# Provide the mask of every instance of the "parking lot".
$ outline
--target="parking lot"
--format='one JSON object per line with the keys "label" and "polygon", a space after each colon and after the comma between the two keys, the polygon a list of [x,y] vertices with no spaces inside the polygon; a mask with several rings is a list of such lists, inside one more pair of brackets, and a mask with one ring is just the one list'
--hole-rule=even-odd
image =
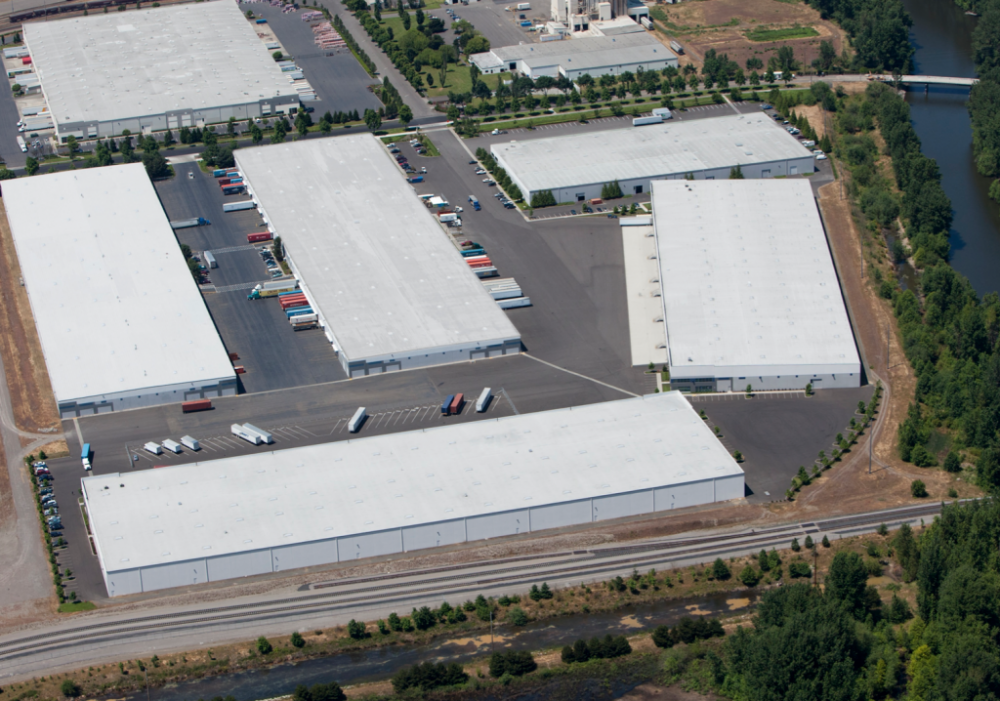
{"label": "parking lot", "polygon": [[169,220],[203,217],[211,221],[211,225],[176,230],[179,241],[190,246],[196,256],[209,249],[217,259],[218,268],[208,270],[214,287],[205,291],[204,297],[227,351],[237,353],[246,373],[238,376],[246,392],[257,392],[333,381],[346,377],[321,329],[294,332],[274,299],[247,301],[247,294],[254,285],[271,279],[258,251],[263,245],[254,246],[247,243],[247,234],[266,230],[256,210],[222,213],[222,203],[248,199],[246,194],[223,196],[212,175],[202,172],[196,163],[179,163],[174,166],[177,177],[155,183]]}
{"label": "parking lot", "polygon": [[319,100],[307,104],[315,108],[314,121],[325,112],[348,111],[356,110],[361,114],[369,108],[377,110],[382,104],[368,87],[381,81],[369,76],[347,47],[333,51],[324,50],[316,45],[309,23],[302,21],[300,12],[283,13],[281,9],[262,2],[243,6],[258,15],[266,18],[270,27],[286,51],[303,71],[305,78],[315,90]]}
{"label": "parking lot", "polygon": [[[535,3],[531,10],[516,12],[512,10],[518,2],[497,2],[490,0],[483,0],[479,2],[471,2],[467,5],[454,5],[446,6],[454,11],[456,18],[468,21],[489,40],[492,48],[528,43],[538,42],[537,34],[518,26],[519,17],[522,13],[529,20],[549,21],[550,13],[547,3]],[[450,27],[452,23],[443,7],[429,12],[430,16],[439,17],[445,21],[445,26]],[[441,34],[446,43],[451,43],[454,37],[451,31]],[[510,6],[511,12],[505,11]]]}

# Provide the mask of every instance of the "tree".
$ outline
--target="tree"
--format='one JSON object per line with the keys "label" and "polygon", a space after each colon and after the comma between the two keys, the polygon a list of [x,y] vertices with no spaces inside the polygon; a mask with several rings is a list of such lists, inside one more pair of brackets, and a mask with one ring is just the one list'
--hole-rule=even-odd
{"label": "tree", "polygon": [[284,142],[287,134],[287,127],[284,119],[279,119],[275,124],[273,133],[270,138],[271,144],[278,144]]}
{"label": "tree", "polygon": [[950,451],[946,457],[943,466],[944,470],[950,473],[956,473],[961,471],[961,460],[958,453],[954,451]]}
{"label": "tree", "polygon": [[377,111],[369,108],[364,111],[364,122],[372,132],[377,131],[381,128],[382,121]]}
{"label": "tree", "polygon": [[257,649],[260,654],[266,655],[273,651],[273,647],[265,636],[260,636],[257,640],[256,645]]}
{"label": "tree", "polygon": [[824,535],[823,539],[822,539],[821,543],[824,548],[830,548],[831,546],[828,536]]}
{"label": "tree", "polygon": [[713,577],[718,580],[725,580],[730,579],[731,573],[728,567],[721,558],[717,558],[714,562],[712,568]]}
{"label": "tree", "polygon": [[799,552],[801,549],[801,547],[799,543],[797,538],[793,538],[790,545],[791,550],[795,552]]}
{"label": "tree", "polygon": [[283,56],[283,55],[281,51],[276,51],[272,54],[272,58],[276,61],[278,61],[282,60]]}
{"label": "tree", "polygon": [[79,147],[78,142],[75,136],[71,135],[67,137],[66,144],[70,158],[74,159],[77,153],[79,153]]}
{"label": "tree", "polygon": [[175,142],[171,129],[167,129],[164,133],[163,142],[163,146],[166,147],[173,145]]}
{"label": "tree", "polygon": [[236,132],[236,118],[232,115],[227,122],[227,134],[230,136],[235,136]]}
{"label": "tree", "polygon": [[296,115],[295,124],[296,129],[300,136],[305,136],[308,132],[309,128],[314,124],[310,114],[304,109],[300,109]]}
{"label": "tree", "polygon": [[833,600],[845,604],[848,610],[858,619],[863,619],[865,611],[865,591],[867,584],[867,569],[861,557],[857,553],[841,551],[835,555],[828,572],[825,582],[825,594]]}
{"label": "tree", "polygon": [[496,652],[491,655],[489,666],[490,677],[498,678],[506,674],[514,676],[520,676],[537,670],[537,665],[530,651],[510,651],[506,652]]}
{"label": "tree", "polygon": [[347,628],[349,636],[353,639],[359,640],[367,638],[368,634],[364,623],[351,619],[348,624]]}
{"label": "tree", "polygon": [[290,642],[293,646],[297,648],[301,648],[305,646],[305,641],[301,634],[297,632],[293,632],[290,638]]}
{"label": "tree", "polygon": [[760,580],[760,575],[757,570],[748,564],[740,572],[738,576],[739,580],[747,587],[754,587]]}
{"label": "tree", "polygon": [[432,627],[436,624],[435,618],[427,606],[423,606],[419,610],[414,608],[411,614],[411,619],[418,630],[426,630]]}
{"label": "tree", "polygon": [[147,173],[151,179],[156,179],[168,177],[171,173],[170,167],[166,160],[158,151],[151,153],[145,153],[142,157],[142,162],[146,169]]}
{"label": "tree", "polygon": [[810,535],[807,535],[804,542],[805,547],[810,550],[814,549],[815,545],[813,540]]}
{"label": "tree", "polygon": [[514,626],[525,626],[528,622],[528,617],[524,610],[519,607],[512,607],[507,614],[507,620]]}
{"label": "tree", "polygon": [[915,498],[926,498],[928,495],[924,482],[918,479],[911,482],[911,489],[910,487],[911,495]]}
{"label": "tree", "polygon": [[438,688],[461,685],[468,681],[469,677],[459,663],[439,663],[425,662],[425,663],[402,669],[392,679],[393,688],[398,694],[410,689],[419,689],[427,691]]}
{"label": "tree", "polygon": [[250,127],[251,140],[254,145],[258,145],[262,142],[263,138],[263,132],[256,123],[252,123]]}
{"label": "tree", "polygon": [[67,679],[61,683],[60,690],[64,697],[76,697],[81,695],[81,689],[73,680]]}
{"label": "tree", "polygon": [[38,172],[39,168],[39,164],[37,160],[30,156],[26,158],[25,167],[25,171],[27,175],[31,176]]}
{"label": "tree", "polygon": [[398,114],[398,118],[400,123],[404,126],[408,125],[412,121],[413,117],[412,109],[407,105],[404,104],[399,107]]}
{"label": "tree", "polygon": [[[308,688],[303,685],[298,685],[295,689],[292,696],[294,701],[346,701],[346,695],[340,686],[335,682],[331,682],[327,684],[316,684]],[[228,701],[230,697],[221,701]],[[220,701],[217,698],[212,701]]]}
{"label": "tree", "polygon": [[731,169],[731,173],[730,171],[729,179],[745,179],[741,169],[741,165],[737,165]]}
{"label": "tree", "polygon": [[794,57],[794,50],[790,44],[784,44],[777,49],[776,61],[782,73],[782,78],[786,83],[790,83],[797,63]]}

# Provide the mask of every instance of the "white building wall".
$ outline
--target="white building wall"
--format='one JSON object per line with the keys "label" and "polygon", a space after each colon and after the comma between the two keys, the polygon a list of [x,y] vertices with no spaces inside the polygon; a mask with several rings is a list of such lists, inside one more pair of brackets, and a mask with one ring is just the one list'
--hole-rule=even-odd
{"label": "white building wall", "polygon": [[191,383],[151,388],[119,394],[101,395],[59,402],[60,418],[68,418],[187,401],[197,399],[237,395],[238,386],[235,378],[221,378],[193,386]]}
{"label": "white building wall", "polygon": [[243,577],[393,554],[471,541],[502,537],[617,518],[622,518],[741,498],[745,495],[743,474],[634,492],[447,521],[280,547],[254,550],[150,567],[104,572],[109,596],[119,596],[226,579]]}

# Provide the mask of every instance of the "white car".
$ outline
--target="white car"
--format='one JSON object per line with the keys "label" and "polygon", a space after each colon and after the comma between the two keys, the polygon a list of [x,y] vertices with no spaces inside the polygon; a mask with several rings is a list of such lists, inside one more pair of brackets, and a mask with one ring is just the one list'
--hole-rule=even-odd
{"label": "white car", "polygon": [[822,153],[815,155],[815,160],[827,160],[828,158],[826,154]]}
{"label": "white car", "polygon": [[493,131],[492,129],[491,135],[498,135],[500,134],[500,130],[498,129],[494,129]]}
{"label": "white car", "polygon": [[475,171],[476,176],[477,175],[484,175],[488,172],[484,169],[480,168]]}
{"label": "white car", "polygon": [[455,207],[454,210],[456,213],[460,213],[464,211],[462,207],[458,206],[459,207]]}
{"label": "white car", "polygon": [[812,149],[812,154],[818,156],[818,155],[822,155],[824,152],[820,149],[814,149],[813,151]]}

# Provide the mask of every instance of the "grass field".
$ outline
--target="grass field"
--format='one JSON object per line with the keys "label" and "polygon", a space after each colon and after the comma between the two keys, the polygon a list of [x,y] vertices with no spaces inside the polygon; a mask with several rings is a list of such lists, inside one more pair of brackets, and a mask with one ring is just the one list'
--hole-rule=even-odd
{"label": "grass field", "polygon": [[58,612],[63,613],[71,613],[92,610],[96,608],[96,605],[88,601],[76,603],[63,603],[58,608]]}
{"label": "grass field", "polygon": [[793,27],[779,29],[755,28],[745,34],[746,38],[751,41],[760,42],[789,41],[790,40],[818,36],[819,34],[813,27],[807,26],[797,26]]}
{"label": "grass field", "polygon": [[462,64],[448,64],[445,86],[441,86],[439,82],[439,71],[435,68],[429,68],[421,72],[424,77],[425,86],[429,86],[428,76],[432,77],[435,85],[425,88],[428,97],[433,97],[446,95],[450,92],[463,93],[470,92],[472,87],[469,66]]}

